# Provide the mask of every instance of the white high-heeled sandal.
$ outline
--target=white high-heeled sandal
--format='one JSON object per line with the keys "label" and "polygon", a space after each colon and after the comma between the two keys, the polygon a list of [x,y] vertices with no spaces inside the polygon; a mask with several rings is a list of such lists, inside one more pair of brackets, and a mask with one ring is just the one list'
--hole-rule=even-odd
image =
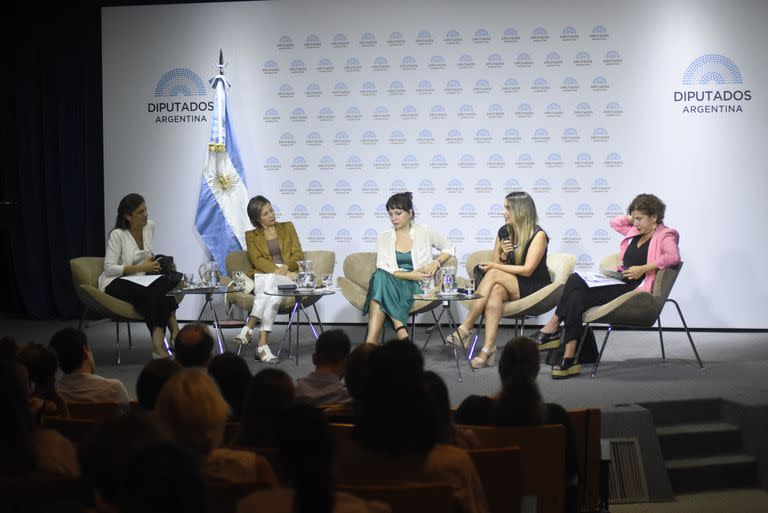
{"label": "white high-heeled sandal", "polygon": [[278,357],[273,354],[267,344],[257,347],[256,353],[260,361],[266,363],[274,363],[279,361]]}
{"label": "white high-heeled sandal", "polygon": [[252,338],[253,333],[253,329],[249,329],[244,333],[242,332],[234,337],[233,343],[240,345],[246,345],[250,343]]}

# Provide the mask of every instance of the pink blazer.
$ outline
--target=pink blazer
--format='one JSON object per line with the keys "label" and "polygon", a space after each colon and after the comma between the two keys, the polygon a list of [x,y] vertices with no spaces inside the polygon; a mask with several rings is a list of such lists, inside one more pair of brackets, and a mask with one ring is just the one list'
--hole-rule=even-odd
{"label": "pink blazer", "polygon": [[[679,264],[681,260],[678,247],[679,235],[677,231],[662,224],[659,224],[649,243],[648,252],[648,263],[654,263],[658,269],[662,269]],[[632,238],[638,235],[638,231],[629,220],[626,215],[616,217],[610,221],[610,226],[625,237],[620,244],[620,261],[622,261],[626,250]],[[656,272],[647,272],[643,281],[637,289],[652,293]],[[624,270],[621,266],[617,270]]]}

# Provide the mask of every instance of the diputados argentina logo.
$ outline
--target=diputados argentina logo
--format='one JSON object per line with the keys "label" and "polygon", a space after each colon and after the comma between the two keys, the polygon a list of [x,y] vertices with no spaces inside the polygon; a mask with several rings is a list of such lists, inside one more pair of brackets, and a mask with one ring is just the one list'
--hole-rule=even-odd
{"label": "diputados argentina logo", "polygon": [[730,113],[742,112],[746,102],[752,99],[752,91],[744,88],[742,73],[736,64],[728,57],[718,54],[705,54],[692,61],[683,74],[682,85],[687,87],[681,90],[674,91],[673,97],[675,102],[682,105],[682,112],[691,114]]}
{"label": "diputados argentina logo", "polygon": [[201,78],[191,70],[184,68],[174,68],[163,75],[157,83],[154,93],[155,101],[147,101],[147,112],[155,117],[154,123],[208,123],[207,114],[214,110],[213,100],[207,100],[207,89]]}

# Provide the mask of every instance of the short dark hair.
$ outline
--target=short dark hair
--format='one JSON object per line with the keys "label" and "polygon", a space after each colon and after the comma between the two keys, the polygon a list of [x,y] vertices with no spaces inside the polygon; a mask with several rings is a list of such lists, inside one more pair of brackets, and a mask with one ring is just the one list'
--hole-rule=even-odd
{"label": "short dark hair", "polygon": [[29,342],[20,348],[17,354],[17,360],[27,368],[30,381],[35,384],[47,384],[50,380],[54,378],[58,366],[58,362],[55,353],[41,344],[36,342]]}
{"label": "short dark hair", "polygon": [[412,212],[412,218],[415,218],[415,212],[413,202],[413,194],[409,191],[400,193],[396,193],[389,198],[386,203],[386,211],[397,209]]}
{"label": "short dark hair", "polygon": [[130,193],[122,198],[118,205],[114,229],[129,229],[129,223],[125,216],[131,214],[146,201],[140,194],[134,193]]}
{"label": "short dark hair", "polygon": [[175,347],[175,359],[184,367],[197,367],[206,366],[211,356],[214,343],[214,338],[209,328],[204,324],[197,322],[187,324],[180,330],[176,338]]}
{"label": "short dark hair", "polygon": [[245,398],[252,375],[248,365],[242,357],[232,352],[225,352],[214,357],[210,362],[208,366],[208,372],[217,384],[222,395],[229,405],[231,409],[230,420],[239,420],[242,411]]}
{"label": "short dark hair", "polygon": [[627,214],[631,214],[632,211],[639,211],[648,216],[655,216],[657,224],[661,224],[663,222],[665,214],[666,206],[658,197],[652,194],[643,193],[636,196],[630,204],[627,210]]}
{"label": "short dark hair", "polygon": [[318,364],[334,364],[340,362],[349,356],[351,348],[351,340],[345,331],[341,329],[334,329],[326,331],[319,336],[316,342],[315,350],[316,360]]}
{"label": "short dark hair", "polygon": [[168,358],[150,360],[141,371],[137,379],[136,388],[137,401],[143,410],[148,411],[153,410],[158,396],[162,387],[171,376],[182,369],[181,364],[175,360]]}
{"label": "short dark hair", "polygon": [[59,365],[63,373],[70,374],[80,367],[86,358],[86,350],[88,346],[86,334],[82,330],[74,328],[65,328],[55,333],[51,339],[49,345],[55,353],[58,359]]}

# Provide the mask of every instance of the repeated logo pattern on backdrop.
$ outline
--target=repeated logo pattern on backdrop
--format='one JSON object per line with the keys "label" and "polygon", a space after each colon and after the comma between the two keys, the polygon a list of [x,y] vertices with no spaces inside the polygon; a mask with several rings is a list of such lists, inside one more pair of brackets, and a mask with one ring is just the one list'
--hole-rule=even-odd
{"label": "repeated logo pattern on backdrop", "polygon": [[407,35],[396,30],[380,33],[285,34],[277,39],[271,52],[260,62],[262,90],[271,91],[262,119],[270,153],[260,158],[266,195],[271,198],[282,219],[294,221],[307,248],[334,248],[340,260],[353,251],[374,251],[377,232],[390,227],[383,204],[391,193],[413,190],[419,221],[436,227],[458,246],[457,254],[463,261],[473,250],[489,248],[502,218],[503,197],[509,192],[523,189],[534,196],[542,225],[551,237],[551,250],[577,254],[577,268],[593,269],[603,255],[615,251],[616,238],[608,226],[608,218],[622,213],[634,191],[623,185],[622,175],[632,170],[623,152],[620,127],[627,121],[622,105],[621,68],[624,62],[615,34],[598,24],[586,27],[565,26],[555,31],[540,26],[481,28],[469,31],[443,26]]}

